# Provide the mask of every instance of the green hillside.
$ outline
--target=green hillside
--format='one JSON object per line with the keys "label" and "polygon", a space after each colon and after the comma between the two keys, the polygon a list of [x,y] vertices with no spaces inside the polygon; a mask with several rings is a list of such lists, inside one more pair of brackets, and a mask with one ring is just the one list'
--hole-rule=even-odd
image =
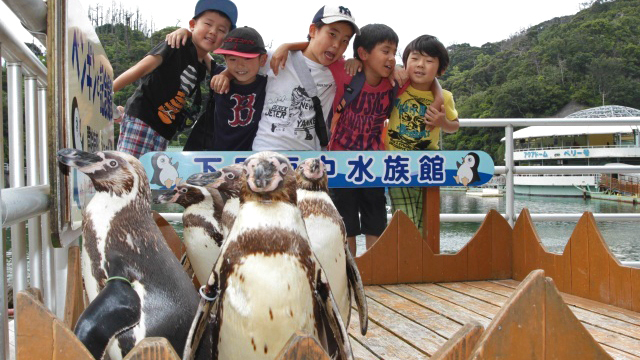
{"label": "green hillside", "polygon": [[[614,1],[594,1],[591,6],[574,15],[553,19],[532,27],[509,39],[496,43],[488,43],[480,47],[474,47],[464,44],[449,47],[451,63],[447,72],[441,79],[442,87],[453,92],[461,118],[520,118],[551,117],[571,101],[591,107],[605,105],[619,105],[640,108],[640,0],[618,0]],[[481,149],[491,154],[498,163],[502,163],[504,154],[500,141],[505,131],[500,128],[466,128],[453,135],[444,136],[445,149]]]}

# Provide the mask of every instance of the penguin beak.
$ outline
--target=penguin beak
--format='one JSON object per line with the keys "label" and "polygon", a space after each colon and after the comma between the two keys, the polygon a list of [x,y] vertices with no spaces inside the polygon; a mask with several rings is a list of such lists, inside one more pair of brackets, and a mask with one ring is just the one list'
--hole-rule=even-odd
{"label": "penguin beak", "polygon": [[154,198],[154,203],[156,204],[160,204],[170,202],[172,202],[174,196],[177,195],[177,190],[174,189],[174,190],[164,193]]}
{"label": "penguin beak", "polygon": [[221,177],[222,173],[219,171],[211,173],[200,173],[192,175],[187,179],[187,183],[191,185],[198,186],[205,186],[213,182],[217,179]]}
{"label": "penguin beak", "polygon": [[82,151],[81,150],[65,148],[58,151],[57,155],[59,162],[63,164],[71,167],[75,167],[81,170],[83,168],[105,160],[100,156],[95,154]]}

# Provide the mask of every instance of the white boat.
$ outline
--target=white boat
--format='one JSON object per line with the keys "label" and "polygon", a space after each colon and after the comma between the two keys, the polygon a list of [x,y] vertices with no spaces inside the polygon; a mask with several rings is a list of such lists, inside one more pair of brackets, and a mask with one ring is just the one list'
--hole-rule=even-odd
{"label": "white boat", "polygon": [[[640,137],[638,126],[534,126],[518,130],[513,133],[515,150],[514,161],[516,166],[601,166],[614,163],[619,164],[640,165]],[[600,174],[577,174],[573,175],[514,175],[514,190],[516,194],[548,196],[588,196],[589,191],[597,191],[600,185]],[[587,118],[640,116],[640,110],[619,106],[603,106],[572,113],[568,118]]]}

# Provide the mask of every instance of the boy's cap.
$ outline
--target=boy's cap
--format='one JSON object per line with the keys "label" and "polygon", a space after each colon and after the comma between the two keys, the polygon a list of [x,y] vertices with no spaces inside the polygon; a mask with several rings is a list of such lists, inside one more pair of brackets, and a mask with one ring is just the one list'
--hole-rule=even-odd
{"label": "boy's cap", "polygon": [[237,28],[229,32],[225,38],[221,47],[215,50],[214,53],[218,54],[231,55],[247,58],[254,58],[267,53],[263,40],[259,33],[253,28],[244,26],[244,27]]}
{"label": "boy's cap", "polygon": [[358,27],[355,22],[355,19],[348,8],[341,6],[335,6],[325,5],[317,12],[312,21],[314,24],[320,21],[326,24],[330,24],[335,22],[344,21],[349,22],[354,27],[354,31],[356,35],[360,35],[360,31]]}
{"label": "boy's cap", "polygon": [[199,0],[196,5],[194,18],[198,17],[201,14],[206,11],[217,11],[222,13],[230,19],[231,23],[231,29],[235,29],[238,15],[237,7],[232,1],[228,0]]}

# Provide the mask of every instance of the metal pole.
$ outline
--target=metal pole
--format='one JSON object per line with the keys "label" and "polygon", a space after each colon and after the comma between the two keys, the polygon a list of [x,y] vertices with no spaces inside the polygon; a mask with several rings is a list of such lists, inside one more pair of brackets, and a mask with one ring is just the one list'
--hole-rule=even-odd
{"label": "metal pole", "polygon": [[[38,114],[37,101],[37,79],[33,76],[25,76],[25,120],[26,142],[27,170],[27,186],[37,186],[39,181],[38,154],[38,129],[37,118]],[[41,233],[41,225],[39,217],[35,217],[28,220],[28,230],[30,275],[30,283],[31,287],[42,289],[42,270]]]}
{"label": "metal pole", "polygon": [[513,142],[513,126],[508,124],[505,128],[505,165],[507,170],[506,173],[506,185],[505,189],[506,203],[506,213],[508,217],[507,220],[513,228],[515,219],[514,202],[515,195],[514,190],[514,163],[513,159],[514,155],[513,150],[514,145]]}
{"label": "metal pole", "polygon": [[[8,305],[7,292],[7,272],[5,230],[1,229],[0,247],[2,259],[0,262],[0,310],[3,314],[7,314]],[[0,357],[3,359],[10,359],[10,354],[8,320],[7,316],[1,317],[0,332]],[[0,187],[4,189],[4,136],[0,136],[0,156],[2,160],[2,177],[0,177]],[[0,100],[0,129],[4,129],[3,106],[3,101]],[[3,90],[1,85],[0,88],[0,99],[3,99]],[[0,41],[0,60],[2,57],[2,44]],[[2,77],[2,66],[0,66],[0,80]],[[0,207],[0,218],[2,218],[2,210]]]}
{"label": "metal pole", "polygon": [[[56,313],[55,285],[55,278],[54,249],[51,243],[49,224],[49,212],[41,216],[42,236],[43,275],[43,295],[46,307],[54,313]],[[38,116],[39,124],[38,128],[39,142],[39,149],[40,181],[42,185],[49,185],[49,175],[47,131],[47,87],[38,87]]]}
{"label": "metal pole", "polygon": [[[23,141],[24,129],[23,122],[22,79],[22,67],[21,63],[7,63],[8,111],[10,183],[11,187],[20,187],[24,186],[24,160]],[[27,288],[27,263],[25,235],[25,222],[11,226],[12,257],[14,300],[15,305],[17,293]]]}

